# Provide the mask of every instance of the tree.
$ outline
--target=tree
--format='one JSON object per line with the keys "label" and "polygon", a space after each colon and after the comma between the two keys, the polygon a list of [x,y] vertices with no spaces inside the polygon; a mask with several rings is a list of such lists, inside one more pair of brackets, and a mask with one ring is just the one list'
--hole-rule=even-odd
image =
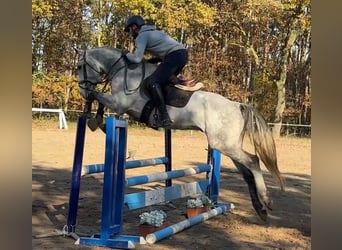
{"label": "tree", "polygon": [[[35,100],[52,106],[54,102],[66,109],[80,100],[73,96],[76,87],[73,76],[78,57],[72,47],[78,47],[83,49],[100,46],[110,46],[127,49],[133,46],[133,42],[123,30],[129,15],[142,15],[148,23],[152,23],[182,43],[189,50],[189,63],[182,72],[186,78],[196,78],[203,82],[205,90],[212,91],[234,100],[251,104],[261,111],[268,121],[277,123],[292,122],[309,124],[311,120],[311,84],[310,80],[311,62],[310,52],[311,34],[311,5],[309,0],[245,0],[241,1],[231,0],[156,0],[152,1],[144,0],[68,0],[64,1],[50,0],[32,0],[32,74],[42,73],[54,81],[41,80],[39,87],[46,85],[35,92]],[[57,93],[50,88],[65,89],[58,92],[64,99],[63,103],[51,93]],[[41,102],[36,93],[50,99],[45,102]],[[280,129],[272,128],[276,137],[280,134]],[[33,77],[34,81],[38,81],[37,77]]]}
{"label": "tree", "polygon": [[279,27],[273,27],[282,31],[279,36],[280,48],[279,56],[280,60],[278,64],[277,77],[275,80],[277,88],[278,97],[278,101],[276,107],[274,117],[274,123],[277,123],[273,128],[273,137],[279,137],[280,135],[281,124],[283,119],[283,114],[286,104],[286,93],[285,84],[287,79],[289,59],[294,45],[300,34],[306,33],[309,26],[307,22],[310,22],[310,2],[307,0],[287,0],[283,2],[284,10],[282,14],[282,19],[280,23]]}

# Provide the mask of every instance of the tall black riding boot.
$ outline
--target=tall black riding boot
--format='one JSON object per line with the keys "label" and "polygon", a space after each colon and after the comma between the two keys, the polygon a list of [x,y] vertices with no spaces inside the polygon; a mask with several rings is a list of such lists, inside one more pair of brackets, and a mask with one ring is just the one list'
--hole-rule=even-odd
{"label": "tall black riding boot", "polygon": [[172,122],[168,114],[165,103],[164,98],[160,85],[156,83],[154,83],[150,85],[150,87],[152,96],[152,100],[158,109],[160,114],[156,122],[156,126],[159,127],[167,128],[171,126]]}

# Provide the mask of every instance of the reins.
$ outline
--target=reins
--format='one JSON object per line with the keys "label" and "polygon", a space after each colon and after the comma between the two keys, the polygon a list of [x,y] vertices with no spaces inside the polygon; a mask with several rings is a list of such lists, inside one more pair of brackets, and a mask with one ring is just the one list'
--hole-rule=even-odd
{"label": "reins", "polygon": [[132,89],[128,89],[127,78],[128,66],[126,60],[125,61],[125,65],[124,82],[124,93],[127,95],[133,94],[134,93],[139,89],[141,84],[143,81],[145,77],[145,63],[146,62],[142,61],[142,71],[141,78],[140,82],[136,88]]}
{"label": "reins", "polygon": [[[140,87],[140,84],[135,88],[131,89],[128,88],[127,80],[128,68],[128,64],[126,60],[124,60],[124,65],[120,67],[113,73],[111,73],[114,68],[120,61],[124,56],[125,55],[122,55],[112,64],[108,73],[106,72],[103,73],[94,68],[86,59],[86,51],[85,49],[83,56],[84,64],[89,67],[94,71],[100,75],[98,76],[102,79],[101,80],[94,82],[91,81],[87,79],[87,71],[86,67],[83,67],[83,72],[84,78],[83,80],[79,82],[79,85],[83,83],[90,83],[90,84],[95,86],[100,83],[105,83],[104,87],[102,88],[102,92],[105,92],[105,90],[108,84],[113,78],[116,74],[124,68],[125,69],[124,76],[124,91],[126,95],[128,95],[132,94],[137,91]],[[143,60],[142,65],[142,74],[140,83],[143,81],[145,77],[145,63]],[[84,87],[79,86],[83,89]]]}

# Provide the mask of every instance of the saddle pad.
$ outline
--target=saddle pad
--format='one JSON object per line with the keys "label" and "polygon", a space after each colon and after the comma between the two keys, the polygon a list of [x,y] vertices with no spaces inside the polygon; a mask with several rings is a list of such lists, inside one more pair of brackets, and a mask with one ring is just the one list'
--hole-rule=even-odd
{"label": "saddle pad", "polygon": [[200,89],[204,86],[202,82],[198,82],[193,86],[192,87],[186,86],[179,84],[173,85],[177,88],[182,89],[180,90],[191,91],[195,91]]}

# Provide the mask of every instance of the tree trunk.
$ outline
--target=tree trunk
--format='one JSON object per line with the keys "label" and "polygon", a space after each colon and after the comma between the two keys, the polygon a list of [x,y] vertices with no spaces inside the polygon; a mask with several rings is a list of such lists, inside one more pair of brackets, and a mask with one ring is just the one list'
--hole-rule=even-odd
{"label": "tree trunk", "polygon": [[68,111],[68,104],[70,96],[71,88],[70,86],[67,86],[66,89],[65,101],[64,112],[67,113]]}
{"label": "tree trunk", "polygon": [[297,18],[292,23],[291,27],[286,37],[285,45],[283,51],[283,53],[281,57],[280,70],[279,78],[276,82],[278,97],[277,105],[275,111],[274,122],[275,124],[272,131],[274,138],[278,138],[280,135],[281,125],[284,111],[286,104],[285,96],[286,94],[285,86],[287,74],[287,68],[290,51],[298,35],[297,27]]}

